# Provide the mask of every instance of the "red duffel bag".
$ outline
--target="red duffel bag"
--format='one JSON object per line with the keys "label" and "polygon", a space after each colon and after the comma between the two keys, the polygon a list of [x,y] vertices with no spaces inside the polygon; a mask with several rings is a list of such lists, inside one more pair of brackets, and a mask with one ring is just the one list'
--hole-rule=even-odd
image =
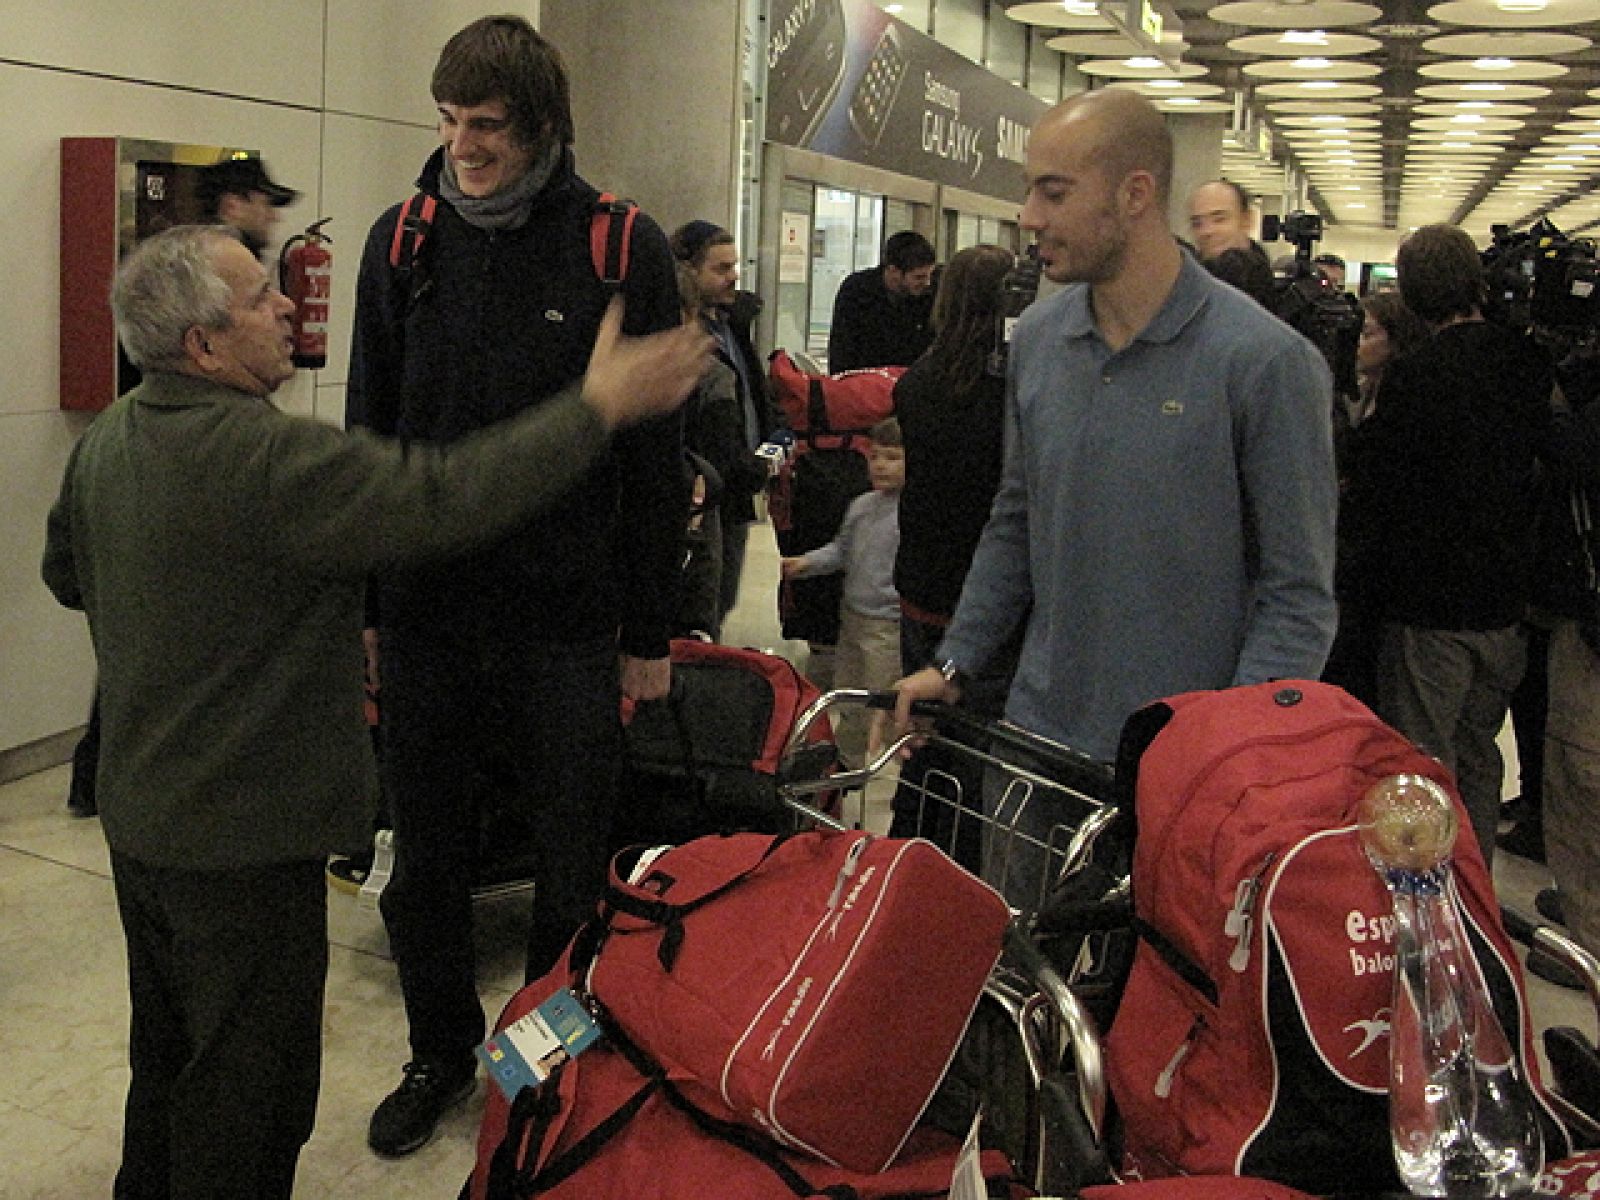
{"label": "red duffel bag", "polygon": [[574,954],[574,972],[620,1034],[644,1050],[697,1109],[759,1130],[784,1147],[857,1172],[883,1171],[894,1161],[924,1111],[957,1048],[1001,948],[1010,912],[999,894],[924,841],[881,838],[862,832],[815,831],[784,837],[755,835],[703,838],[640,862],[630,883],[615,863],[597,952],[585,970],[586,948]]}
{"label": "red duffel bag", "polygon": [[[478,1159],[466,1193],[468,1200],[503,1200],[532,1196],[555,1200],[601,1200],[610,1196],[637,1200],[704,1200],[708,1197],[778,1200],[817,1196],[840,1200],[930,1200],[948,1195],[960,1148],[955,1138],[927,1127],[916,1130],[893,1165],[881,1173],[852,1172],[784,1151],[758,1131],[714,1119],[689,1106],[675,1085],[630,1047],[627,1055],[611,1040],[603,1040],[564,1065],[540,1087],[524,1089],[513,1104],[492,1083],[479,1135]],[[496,1024],[499,1030],[523,1016],[569,980],[566,958],[548,976],[517,993]],[[997,1185],[1016,1200],[1031,1194],[1015,1181],[1004,1155],[990,1150],[979,1161],[993,1196]]]}
{"label": "red duffel bag", "polygon": [[787,426],[797,434],[861,434],[893,414],[893,386],[905,372],[905,367],[875,367],[829,375],[814,375],[802,370],[785,350],[774,351],[768,366],[774,397]]}

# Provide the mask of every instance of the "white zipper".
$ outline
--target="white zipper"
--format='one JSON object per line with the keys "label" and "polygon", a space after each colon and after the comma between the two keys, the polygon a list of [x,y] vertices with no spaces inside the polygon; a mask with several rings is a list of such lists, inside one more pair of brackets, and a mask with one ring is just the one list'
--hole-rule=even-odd
{"label": "white zipper", "polygon": [[1154,1087],[1154,1093],[1158,1098],[1165,1099],[1170,1097],[1175,1076],[1192,1049],[1197,1038],[1204,1025],[1203,1019],[1197,1016],[1185,1037],[1178,1047],[1166,1066],[1157,1077]]}
{"label": "white zipper", "polygon": [[835,908],[843,895],[845,890],[869,844],[874,839],[870,834],[862,837],[850,849],[844,862],[837,875],[835,885],[826,905],[827,910]]}
{"label": "white zipper", "polygon": [[1268,855],[1253,875],[1241,880],[1237,886],[1234,902],[1224,922],[1224,935],[1235,940],[1235,946],[1229,960],[1229,966],[1236,973],[1242,973],[1249,967],[1250,945],[1254,921],[1253,908],[1259,896],[1264,878],[1276,857],[1275,852]]}

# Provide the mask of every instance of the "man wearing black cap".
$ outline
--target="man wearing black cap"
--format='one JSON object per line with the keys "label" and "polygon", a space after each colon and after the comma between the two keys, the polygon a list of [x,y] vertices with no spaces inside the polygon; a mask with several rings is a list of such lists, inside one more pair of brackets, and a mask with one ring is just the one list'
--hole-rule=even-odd
{"label": "man wearing black cap", "polygon": [[224,160],[204,169],[199,194],[204,219],[210,222],[226,224],[239,230],[247,247],[260,259],[270,241],[272,230],[279,219],[277,210],[294,202],[300,193],[272,181],[260,157],[240,156]]}

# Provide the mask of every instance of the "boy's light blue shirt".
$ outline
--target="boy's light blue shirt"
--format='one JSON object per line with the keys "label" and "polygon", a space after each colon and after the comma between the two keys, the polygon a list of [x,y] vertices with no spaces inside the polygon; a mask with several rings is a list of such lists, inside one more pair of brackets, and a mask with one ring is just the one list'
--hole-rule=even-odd
{"label": "boy's light blue shirt", "polygon": [[893,583],[893,570],[899,542],[898,512],[900,491],[871,491],[854,498],[833,541],[802,556],[808,576],[845,572],[842,604],[851,611],[878,619],[899,620],[899,598]]}

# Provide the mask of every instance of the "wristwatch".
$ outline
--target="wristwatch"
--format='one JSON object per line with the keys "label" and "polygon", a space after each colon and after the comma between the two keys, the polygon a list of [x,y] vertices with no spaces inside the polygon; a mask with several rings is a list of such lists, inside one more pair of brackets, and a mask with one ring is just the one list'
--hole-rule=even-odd
{"label": "wristwatch", "polygon": [[951,658],[944,658],[936,661],[934,665],[946,682],[959,688],[964,687],[967,677],[966,673]]}

